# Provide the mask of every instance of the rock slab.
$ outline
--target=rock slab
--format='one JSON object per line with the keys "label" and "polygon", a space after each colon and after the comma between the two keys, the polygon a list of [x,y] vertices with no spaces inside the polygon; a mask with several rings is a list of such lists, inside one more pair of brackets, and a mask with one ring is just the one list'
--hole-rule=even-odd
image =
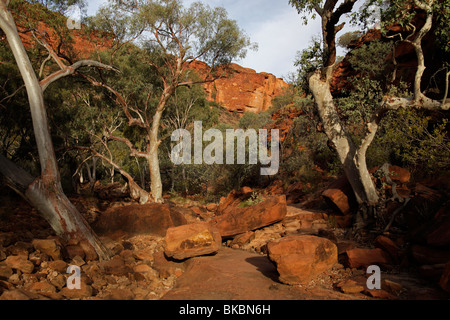
{"label": "rock slab", "polygon": [[185,217],[178,211],[167,204],[155,204],[141,205],[133,205],[121,207],[115,207],[104,212],[96,223],[94,227],[97,232],[102,233],[114,232],[118,230],[132,234],[151,234],[161,236],[165,236],[166,232],[168,228],[187,224]]}
{"label": "rock slab", "polygon": [[210,221],[210,224],[216,226],[222,237],[230,237],[265,227],[283,220],[287,214],[286,196],[273,196],[262,202],[249,207],[239,208],[239,207],[222,215],[217,217]]}
{"label": "rock slab", "polygon": [[222,238],[217,228],[207,223],[201,222],[167,229],[165,240],[165,254],[169,257],[178,260],[182,260],[193,257],[210,254],[218,252],[222,242]]}

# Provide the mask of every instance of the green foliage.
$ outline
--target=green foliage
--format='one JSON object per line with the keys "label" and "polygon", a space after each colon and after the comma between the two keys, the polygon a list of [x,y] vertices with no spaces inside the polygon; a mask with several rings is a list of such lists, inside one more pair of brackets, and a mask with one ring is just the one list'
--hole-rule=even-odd
{"label": "green foliage", "polygon": [[323,67],[323,49],[320,42],[316,38],[310,46],[306,49],[298,53],[294,64],[298,69],[298,76],[297,85],[305,92],[309,92],[309,75],[310,73]]}
{"label": "green foliage", "polygon": [[385,118],[381,129],[381,133],[374,142],[374,146],[378,146],[379,149],[390,150],[390,160],[396,160],[406,166],[416,169],[419,175],[444,174],[449,173],[450,145],[450,140],[448,136],[448,132],[449,126],[448,119],[438,114],[432,116],[422,111],[414,110],[406,110],[402,109],[395,112],[390,112]]}
{"label": "green foliage", "polygon": [[270,114],[267,112],[254,113],[252,112],[245,112],[243,116],[240,119],[239,124],[239,128],[244,129],[253,129],[257,130],[262,129],[269,123],[270,119]]}
{"label": "green foliage", "polygon": [[360,31],[350,31],[352,32],[348,32],[339,37],[337,44],[338,45],[343,48],[348,48],[349,44],[353,41],[358,39],[358,38],[362,36],[362,32]]}
{"label": "green foliage", "polygon": [[239,204],[239,208],[243,208],[253,206],[258,204],[264,201],[264,200],[260,194],[256,192],[253,192],[250,198],[246,200]]}
{"label": "green foliage", "polygon": [[393,42],[372,41],[367,44],[365,44],[359,48],[352,51],[350,56],[348,59],[354,69],[360,74],[368,76],[372,79],[379,79],[387,73],[386,69],[388,65],[387,58],[393,49]]}

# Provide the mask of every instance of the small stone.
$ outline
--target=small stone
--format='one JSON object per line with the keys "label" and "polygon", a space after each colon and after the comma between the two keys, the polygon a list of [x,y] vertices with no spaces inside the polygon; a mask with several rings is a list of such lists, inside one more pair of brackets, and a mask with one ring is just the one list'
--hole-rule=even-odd
{"label": "small stone", "polygon": [[76,245],[66,246],[66,251],[69,259],[73,259],[76,256],[80,256],[83,260],[85,256],[85,253],[81,246]]}
{"label": "small stone", "polygon": [[55,261],[49,262],[48,266],[49,268],[54,270],[60,273],[66,273],[68,266],[68,265],[65,261],[61,260],[57,260]]}
{"label": "small stone", "polygon": [[153,255],[154,253],[152,249],[150,248],[144,248],[146,249],[135,250],[133,253],[135,258],[139,260],[141,260],[145,262],[152,262],[153,260]]}
{"label": "small stone", "polygon": [[40,252],[44,253],[53,258],[53,260],[60,260],[61,258],[61,252],[60,247],[54,239],[33,239],[32,243],[35,249],[40,251]]}
{"label": "small stone", "polygon": [[56,293],[56,288],[46,280],[43,280],[39,282],[34,282],[34,283],[27,287],[27,290],[38,293],[46,292],[51,293]]}
{"label": "small stone", "polygon": [[348,294],[352,294],[359,293],[365,290],[365,288],[361,285],[359,285],[356,281],[352,280],[345,280],[336,285],[338,286],[337,287],[341,289],[342,292]]}
{"label": "small stone", "polygon": [[249,232],[244,233],[236,236],[231,243],[231,246],[235,245],[238,247],[240,247],[251,241],[255,237],[255,233],[253,231],[249,231]]}
{"label": "small stone", "polygon": [[384,290],[370,289],[372,290],[366,289],[363,293],[371,297],[379,299],[388,300],[394,299],[394,297],[386,291]]}
{"label": "small stone", "polygon": [[94,261],[98,259],[98,255],[94,248],[87,240],[82,240],[79,245],[83,250],[85,254],[85,257],[84,257],[86,261]]}
{"label": "small stone", "polygon": [[86,283],[85,281],[81,281],[81,288],[79,289],[69,289],[68,287],[64,287],[60,292],[63,296],[69,299],[80,299],[87,298],[92,296],[93,290],[91,286],[87,284]]}
{"label": "small stone", "polygon": [[105,299],[110,300],[133,300],[135,296],[133,292],[131,290],[125,289],[112,289]]}
{"label": "small stone", "polygon": [[22,290],[18,289],[14,289],[14,290],[5,291],[0,297],[0,301],[1,300],[7,301],[5,300],[12,301],[20,301],[31,300],[31,298]]}
{"label": "small stone", "polygon": [[34,269],[34,264],[27,259],[26,257],[21,255],[22,256],[9,256],[5,261],[6,265],[13,269],[19,270],[23,273],[32,273]]}
{"label": "small stone", "polygon": [[6,280],[13,275],[13,269],[6,265],[0,265],[0,280]]}
{"label": "small stone", "polygon": [[76,265],[76,266],[80,267],[86,264],[86,263],[83,259],[83,258],[79,256],[75,256],[72,260],[72,262],[71,260],[72,265]]}
{"label": "small stone", "polygon": [[118,256],[114,256],[111,260],[107,261],[103,261],[100,263],[100,267],[104,269],[105,274],[110,275],[126,276],[127,275],[133,270],[127,266],[126,266],[124,261],[122,257]]}

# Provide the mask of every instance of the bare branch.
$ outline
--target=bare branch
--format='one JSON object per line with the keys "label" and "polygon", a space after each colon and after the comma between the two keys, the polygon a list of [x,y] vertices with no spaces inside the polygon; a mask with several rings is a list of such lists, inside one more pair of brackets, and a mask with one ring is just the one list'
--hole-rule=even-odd
{"label": "bare branch", "polygon": [[79,69],[83,67],[93,67],[100,68],[117,72],[119,72],[119,70],[113,67],[96,61],[90,60],[83,60],[77,62],[70,66],[65,66],[63,69],[52,74],[45,79],[40,82],[41,87],[44,92],[48,87],[50,85],[54,82],[62,78],[67,76],[72,75]]}

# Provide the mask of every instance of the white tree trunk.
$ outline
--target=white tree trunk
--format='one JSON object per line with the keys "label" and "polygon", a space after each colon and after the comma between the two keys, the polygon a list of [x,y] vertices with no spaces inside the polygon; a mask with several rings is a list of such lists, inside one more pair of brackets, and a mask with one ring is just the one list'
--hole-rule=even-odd
{"label": "white tree trunk", "polygon": [[49,223],[58,235],[67,240],[71,239],[86,240],[93,246],[101,260],[110,258],[110,252],[103,245],[82,216],[66,197],[61,186],[59,170],[48,125],[47,115],[44,103],[43,91],[21,40],[13,18],[7,8],[5,1],[0,0],[0,27],[6,36],[25,84],[29,101],[35,137],[38,149],[41,168],[41,177],[34,179],[24,171],[16,167],[5,158],[1,158],[1,172],[5,179],[9,181],[8,185],[18,192],[37,209],[40,213]]}
{"label": "white tree trunk", "polygon": [[341,124],[338,113],[334,104],[328,81],[322,79],[322,73],[319,70],[310,77],[309,85],[314,97],[325,132],[335,148],[348,180],[351,185],[356,197],[358,203],[373,206],[378,202],[379,198],[374,184],[368,171],[366,163],[366,152],[375,135],[376,130],[372,131],[371,133],[360,147],[355,146],[350,136],[345,130]]}

